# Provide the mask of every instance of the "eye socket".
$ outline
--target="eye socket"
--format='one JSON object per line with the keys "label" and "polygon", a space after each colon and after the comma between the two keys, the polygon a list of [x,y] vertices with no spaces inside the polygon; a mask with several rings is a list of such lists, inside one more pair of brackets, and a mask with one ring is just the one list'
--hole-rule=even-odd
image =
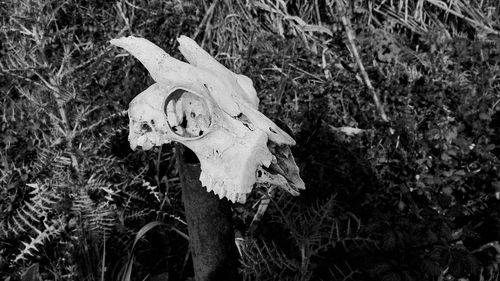
{"label": "eye socket", "polygon": [[208,130],[212,121],[208,105],[204,98],[185,90],[177,89],[171,94],[169,96],[166,101],[164,110],[166,115],[168,124],[172,132],[179,136],[187,138],[197,138],[203,136]]}

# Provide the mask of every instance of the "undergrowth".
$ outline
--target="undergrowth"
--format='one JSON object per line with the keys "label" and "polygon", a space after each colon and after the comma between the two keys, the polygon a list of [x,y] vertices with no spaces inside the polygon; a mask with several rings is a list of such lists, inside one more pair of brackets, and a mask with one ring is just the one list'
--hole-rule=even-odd
{"label": "undergrowth", "polygon": [[[499,7],[497,1],[351,1],[343,11],[336,1],[116,1],[49,1],[25,0],[1,2],[0,63],[0,125],[0,278],[10,280],[115,280],[126,275],[127,264],[132,260],[132,280],[155,280],[157,275],[172,280],[188,280],[192,273],[173,147],[168,145],[148,151],[129,150],[126,108],[133,97],[152,82],[138,62],[122,55],[108,44],[111,38],[129,35],[143,36],[177,57],[175,38],[182,34],[192,37],[227,67],[251,77],[262,101],[259,109],[293,134],[298,144],[293,149],[307,188],[298,198],[258,189],[246,205],[233,205],[235,228],[244,280],[498,280],[500,256],[500,160],[500,60]],[[356,47],[368,76],[385,109],[389,122],[383,121],[362,76],[352,49]],[[267,197],[271,203],[261,221],[251,224],[259,202]],[[345,30],[352,29],[356,46],[349,44]],[[146,232],[142,227],[153,221],[157,227]],[[360,129],[347,135],[345,128]]]}

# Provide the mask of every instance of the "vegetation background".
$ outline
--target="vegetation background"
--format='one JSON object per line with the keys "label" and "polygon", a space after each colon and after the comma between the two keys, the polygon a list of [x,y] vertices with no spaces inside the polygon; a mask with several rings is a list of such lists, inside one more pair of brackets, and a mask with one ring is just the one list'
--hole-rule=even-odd
{"label": "vegetation background", "polygon": [[[108,43],[110,39],[128,35],[143,36],[179,58],[175,39],[182,34],[193,38],[228,68],[252,78],[261,100],[261,111],[292,132],[298,143],[293,151],[308,189],[298,197],[260,187],[246,205],[234,205],[235,228],[244,280],[499,280],[500,246],[500,6],[497,0],[376,0],[362,1],[304,0],[166,1],[126,0],[108,1],[86,0],[7,0],[0,3],[0,280],[189,280],[192,275],[187,236],[172,146],[168,145],[148,151],[130,151],[127,140],[127,107],[132,98],[153,82],[139,62]],[[260,202],[271,201],[262,219],[252,221]],[[374,93],[378,96],[388,119],[387,123],[373,101]]]}

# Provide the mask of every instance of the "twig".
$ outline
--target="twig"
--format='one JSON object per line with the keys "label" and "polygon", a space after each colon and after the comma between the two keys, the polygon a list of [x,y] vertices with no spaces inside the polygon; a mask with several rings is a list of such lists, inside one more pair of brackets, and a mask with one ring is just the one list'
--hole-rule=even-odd
{"label": "twig", "polygon": [[193,39],[197,39],[196,38],[199,34],[201,31],[203,26],[205,26],[205,32],[203,40],[200,42],[204,43],[206,34],[208,30],[209,25],[212,18],[213,17],[215,8],[219,1],[217,0],[215,0],[210,6],[201,22],[197,28],[193,36]]}
{"label": "twig", "polygon": [[41,74],[36,71],[34,71],[34,73],[42,82],[45,87],[51,91],[56,100],[57,106],[62,122],[63,128],[64,126],[64,131],[63,133],[68,140],[68,144],[71,148],[72,145],[71,140],[73,136],[69,135],[71,133],[71,129],[69,120],[67,116],[65,106],[64,108],[64,103],[61,97],[61,90],[59,86],[60,85],[55,85],[46,80]]}
{"label": "twig", "polygon": [[127,17],[120,3],[118,1],[116,4],[117,9],[119,13],[119,14],[124,21],[126,29],[128,29],[132,34],[132,31],[129,19]]}
{"label": "twig", "polygon": [[72,68],[63,72],[58,76],[63,77],[64,77],[89,65],[100,59],[110,51],[112,50],[112,46],[107,46],[103,51],[87,60]]}
{"label": "twig", "polygon": [[249,228],[251,231],[255,229],[257,224],[261,219],[264,215],[268,207],[272,197],[274,196],[275,190],[275,186],[271,186],[263,196],[261,197],[257,212],[255,214],[250,224]]}
{"label": "twig", "polygon": [[85,132],[90,131],[97,127],[102,125],[111,120],[118,117],[126,116],[127,114],[127,110],[123,110],[119,112],[117,112],[92,124],[87,127],[81,129],[77,132],[75,132],[75,135],[80,135]]}
{"label": "twig", "polygon": [[496,253],[500,254],[500,242],[498,241],[492,241],[494,242],[490,242],[483,245],[477,249],[472,251],[472,253],[480,252],[488,248],[493,248],[498,252]]}
{"label": "twig", "polygon": [[346,32],[347,37],[350,47],[351,53],[356,61],[361,75],[364,82],[369,91],[372,95],[373,100],[382,120],[385,122],[389,121],[387,116],[376,92],[372,85],[367,73],[362,62],[355,44],[355,38],[353,28],[352,30],[350,19],[346,15],[346,9],[343,0],[335,0],[338,8],[342,23]]}
{"label": "twig", "polygon": [[101,270],[101,281],[103,281],[105,280],[106,266],[106,230],[105,232],[104,230],[103,235],[104,236],[103,243],[102,259]]}
{"label": "twig", "polygon": [[[483,29],[489,33],[497,35],[500,35],[500,31],[497,30],[489,26],[484,23],[478,21],[464,15],[460,11],[456,11],[447,7],[444,5],[439,1],[431,0],[425,1],[437,7],[442,9],[448,13],[452,14],[457,17],[461,18],[466,21],[470,23],[472,25]],[[458,0],[457,6],[462,6],[462,8],[468,7],[459,1]],[[479,18],[484,18],[483,14],[477,16],[481,17]],[[469,11],[473,10],[472,6]]]}

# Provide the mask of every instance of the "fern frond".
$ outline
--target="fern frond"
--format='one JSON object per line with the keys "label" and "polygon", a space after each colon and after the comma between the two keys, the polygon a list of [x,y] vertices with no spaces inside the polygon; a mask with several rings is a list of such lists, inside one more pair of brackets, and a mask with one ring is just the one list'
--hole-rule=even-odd
{"label": "fern frond", "polygon": [[247,239],[243,244],[241,255],[241,263],[244,274],[248,276],[253,276],[255,280],[287,280],[286,277],[296,276],[300,269],[300,262],[289,257],[277,247],[274,243],[258,242],[252,239]]}
{"label": "fern frond", "polygon": [[82,216],[82,217],[87,215],[92,211],[93,207],[93,203],[89,196],[86,192],[80,192],[77,196],[73,201],[72,210],[75,214]]}
{"label": "fern frond", "polygon": [[100,236],[105,237],[109,237],[112,231],[114,231],[119,224],[120,226],[118,219],[118,215],[116,211],[115,206],[112,205],[110,206],[105,203],[100,203],[95,207],[97,208],[87,215],[86,219],[92,231]]}
{"label": "fern frond", "polygon": [[13,230],[16,234],[19,233],[23,233],[27,231],[27,230],[22,222],[23,220],[21,219],[16,216],[15,215],[12,219],[13,224],[12,225],[8,225],[12,227],[12,232]]}
{"label": "fern frond", "polygon": [[360,247],[366,244],[375,243],[369,239],[360,235],[361,223],[355,215],[346,211],[337,204],[333,197],[323,202],[319,202],[315,205],[310,207],[305,210],[294,203],[290,201],[283,207],[278,206],[280,214],[277,219],[288,229],[291,236],[299,248],[306,248],[311,255],[320,251],[335,247],[339,244],[346,248],[349,247]]}
{"label": "fern frond", "polygon": [[[20,219],[24,225],[28,227],[28,229],[31,229],[36,232],[37,230],[38,232],[37,227],[33,226],[31,223],[31,221],[35,222],[39,222],[39,220],[24,209],[20,209],[22,210],[17,210],[17,216],[15,217],[20,218]],[[22,215],[21,213],[22,211]]]}
{"label": "fern frond", "polygon": [[54,220],[50,225],[44,223],[44,231],[37,231],[36,236],[30,238],[30,243],[23,242],[23,248],[19,254],[15,257],[14,262],[15,263],[21,260],[26,260],[29,256],[33,256],[35,252],[39,251],[40,247],[43,246],[46,241],[56,236],[63,231],[65,225],[63,222]]}
{"label": "fern frond", "polygon": [[340,280],[344,281],[351,280],[358,280],[354,278],[361,273],[360,272],[360,271],[356,269],[353,269],[346,261],[345,264],[340,267],[336,265],[334,265],[333,269],[330,269],[330,273],[334,281],[335,280]]}
{"label": "fern frond", "polygon": [[50,150],[45,148],[41,148],[37,153],[37,160],[33,165],[33,169],[35,174],[39,174],[43,172],[44,170],[49,169],[54,161],[54,159],[58,158],[61,154],[62,153],[56,150]]}
{"label": "fern frond", "polygon": [[123,197],[128,201],[126,202],[130,203],[134,201],[135,204],[141,203],[145,204],[149,204],[149,202],[145,199],[146,198],[137,191],[123,191]]}
{"label": "fern frond", "polygon": [[47,215],[49,211],[53,209],[53,206],[57,203],[56,196],[49,188],[44,185],[40,186],[37,184],[29,184],[33,189],[29,194],[31,197],[23,202],[23,205],[9,218],[2,221],[1,228],[3,228],[1,235],[6,236],[12,235],[16,236],[23,233],[34,233],[40,232],[40,223]]}
{"label": "fern frond", "polygon": [[85,191],[82,191],[73,201],[72,211],[80,217],[83,229],[89,231],[98,237],[109,237],[111,232],[119,225],[117,209],[114,205],[110,205],[108,201],[98,203],[93,201]]}

